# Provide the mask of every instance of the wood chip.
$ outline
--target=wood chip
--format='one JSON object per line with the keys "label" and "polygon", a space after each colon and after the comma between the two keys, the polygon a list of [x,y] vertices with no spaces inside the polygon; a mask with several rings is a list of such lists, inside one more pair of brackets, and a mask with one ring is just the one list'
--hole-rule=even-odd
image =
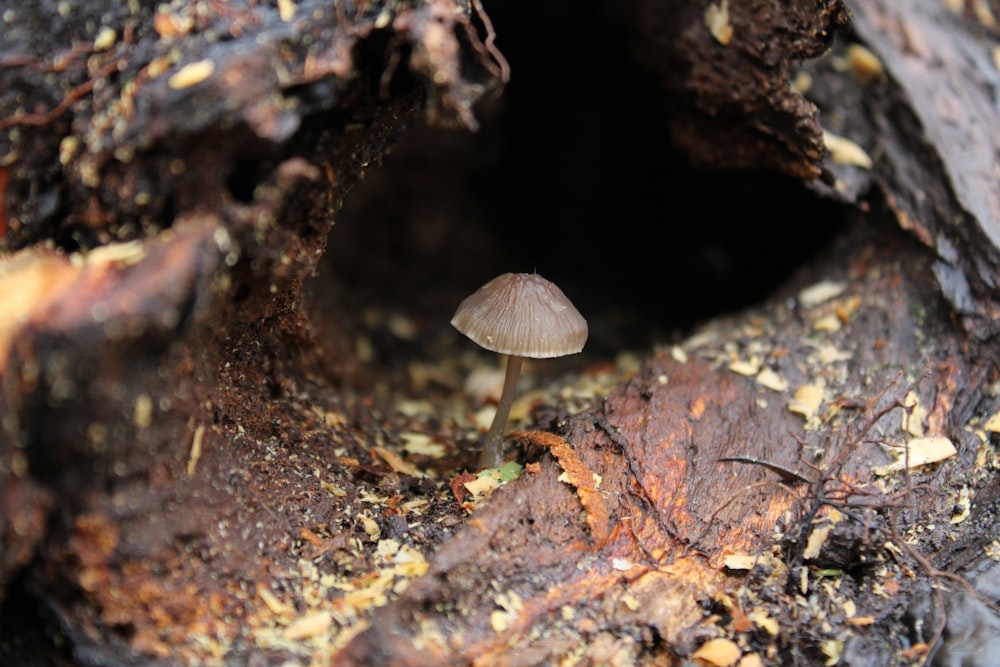
{"label": "wood chip", "polygon": [[205,59],[200,61],[186,65],[174,74],[168,79],[168,86],[173,89],[183,89],[191,87],[200,83],[206,80],[214,73],[215,65],[213,61],[209,59]]}
{"label": "wood chip", "polygon": [[806,418],[807,424],[811,422],[816,418],[820,406],[825,396],[825,389],[823,385],[817,383],[803,385],[797,390],[788,404],[788,410],[794,413],[799,414]]}
{"label": "wood chip", "polygon": [[405,432],[399,435],[403,442],[403,450],[409,453],[427,456],[434,458],[441,458],[445,453],[445,447],[440,443],[434,442],[430,436],[420,433]]}
{"label": "wood chip", "polygon": [[707,641],[692,654],[692,657],[703,660],[717,667],[728,667],[735,664],[740,659],[742,652],[738,646],[731,640],[723,638],[715,638]]}
{"label": "wood chip", "polygon": [[284,602],[279,599],[264,585],[257,585],[257,594],[272,613],[277,616],[286,616],[294,614],[296,610],[293,606]]}
{"label": "wood chip", "polygon": [[712,3],[706,8],[704,16],[705,23],[713,37],[717,42],[723,45],[729,45],[733,36],[734,30],[730,20],[728,0],[723,0],[718,4]]}
{"label": "wood chip", "polygon": [[395,451],[379,446],[374,446],[370,449],[387,463],[393,471],[417,478],[425,476],[410,464],[401,458]]}
{"label": "wood chip", "polygon": [[923,438],[915,438],[909,441],[908,446],[909,452],[907,457],[903,446],[892,448],[893,454],[897,456],[897,460],[887,465],[874,467],[873,472],[877,475],[882,476],[904,470],[907,466],[911,469],[945,460],[955,455],[957,451],[952,442],[946,437],[927,437]]}
{"label": "wood chip", "polygon": [[762,628],[772,636],[777,636],[780,631],[780,625],[776,619],[769,615],[766,611],[760,610],[753,610],[746,616],[758,627]]}
{"label": "wood chip", "polygon": [[835,164],[847,166],[854,166],[870,170],[873,165],[872,159],[859,145],[848,139],[824,130],[823,134],[824,144],[829,151],[831,159]]}
{"label": "wood chip", "polygon": [[783,392],[787,390],[789,386],[787,381],[781,376],[770,368],[763,368],[757,375],[756,380],[760,385],[777,392]]}
{"label": "wood chip", "polygon": [[195,470],[202,453],[202,446],[205,429],[204,425],[200,425],[195,429],[186,470],[189,477],[194,475]]}
{"label": "wood chip", "polygon": [[804,289],[799,292],[798,297],[799,304],[806,308],[813,308],[838,296],[846,290],[847,283],[831,281],[822,281]]}
{"label": "wood chip", "polygon": [[755,376],[760,371],[761,361],[755,357],[748,360],[738,360],[730,364],[729,370],[738,374],[746,376]]}
{"label": "wood chip", "polygon": [[745,554],[731,554],[724,557],[723,563],[726,568],[732,570],[750,570],[754,567],[758,560],[756,556]]}
{"label": "wood chip", "polygon": [[803,551],[803,558],[807,560],[815,560],[820,554],[823,546],[834,526],[841,520],[842,516],[838,510],[831,508],[826,515],[820,518],[810,533],[805,547]]}
{"label": "wood chip", "polygon": [[880,59],[871,51],[859,43],[853,43],[847,47],[846,54],[852,76],[861,84],[865,85],[881,77],[885,71]]}
{"label": "wood chip", "polygon": [[907,409],[903,411],[901,418],[901,429],[913,436],[918,437],[924,436],[924,425],[927,415],[927,411],[919,403],[919,398],[914,391],[910,391],[904,400],[904,404]]}
{"label": "wood chip", "polygon": [[308,614],[296,620],[287,627],[283,633],[283,637],[287,640],[295,641],[320,636],[325,634],[331,626],[332,618],[331,613],[327,611],[316,611]]}

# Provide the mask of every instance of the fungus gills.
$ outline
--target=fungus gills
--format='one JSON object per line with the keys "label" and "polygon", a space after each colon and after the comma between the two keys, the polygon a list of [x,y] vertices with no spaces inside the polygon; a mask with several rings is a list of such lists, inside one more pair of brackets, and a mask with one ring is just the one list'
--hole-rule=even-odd
{"label": "fungus gills", "polygon": [[506,367],[504,385],[493,422],[481,443],[482,450],[478,465],[482,468],[499,467],[503,462],[502,444],[504,432],[514,398],[517,381],[524,358],[552,358],[580,352],[586,342],[588,329],[586,321],[557,286],[536,274],[508,273],[496,277],[464,300],[457,309],[450,323],[459,331],[484,348],[506,356]]}

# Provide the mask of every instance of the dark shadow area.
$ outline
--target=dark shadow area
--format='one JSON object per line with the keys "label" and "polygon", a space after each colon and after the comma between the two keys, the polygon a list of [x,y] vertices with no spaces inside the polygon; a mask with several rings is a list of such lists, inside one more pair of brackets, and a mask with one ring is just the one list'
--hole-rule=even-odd
{"label": "dark shadow area", "polygon": [[445,324],[458,301],[492,276],[505,271],[535,271],[559,284],[593,324],[589,351],[603,353],[644,346],[684,332],[703,319],[759,301],[797,267],[810,261],[842,227],[843,209],[797,182],[777,174],[705,171],[692,168],[668,136],[664,104],[655,81],[630,56],[628,32],[612,18],[559,1],[534,7],[538,20],[525,21],[515,8],[503,3],[487,6],[499,37],[497,43],[510,62],[513,77],[506,90],[477,110],[483,128],[478,132],[414,127],[350,197],[329,238],[328,268],[355,310],[376,301],[388,308],[410,309]]}

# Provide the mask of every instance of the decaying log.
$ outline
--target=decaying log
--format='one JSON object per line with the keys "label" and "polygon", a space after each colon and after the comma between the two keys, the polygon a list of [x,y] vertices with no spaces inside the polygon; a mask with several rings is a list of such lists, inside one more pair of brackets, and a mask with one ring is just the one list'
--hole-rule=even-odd
{"label": "decaying log", "polygon": [[904,4],[859,0],[850,2],[853,39],[874,54],[874,70],[856,62],[854,72],[861,84],[856,92],[827,91],[820,105],[832,119],[830,128],[859,142],[873,158],[872,178],[885,195],[900,225],[936,251],[938,260],[933,267],[941,289],[974,338],[992,340],[998,332],[997,288],[1000,283],[1000,185],[996,177],[996,157],[1000,140],[1000,114],[996,108],[994,91],[1000,82],[995,45],[998,21],[986,3],[921,1]]}
{"label": "decaying log", "polygon": [[[372,617],[371,626],[340,654],[335,664],[542,664],[571,653],[594,663],[669,664],[672,656],[689,656],[709,637],[730,637],[751,653],[811,664],[848,653],[863,654],[868,625],[878,622],[892,662],[908,648],[908,631],[901,619],[916,573],[891,554],[920,531],[936,544],[964,544],[962,523],[950,522],[956,507],[945,500],[970,483],[987,496],[996,485],[974,461],[985,452],[982,425],[1000,406],[974,389],[986,381],[983,367],[968,366],[943,302],[927,302],[930,255],[915,245],[882,233],[854,236],[795,284],[833,280],[836,296],[815,306],[802,297],[794,308],[778,297],[767,307],[708,327],[679,348],[658,353],[596,408],[569,418],[559,435],[515,433],[539,467],[499,491],[431,561],[428,573]],[[876,472],[891,461],[879,443],[914,443],[920,438],[953,437],[960,461],[888,480]],[[824,594],[823,571],[865,572],[853,590]],[[848,546],[809,553],[807,545],[819,529],[834,526]],[[836,631],[824,633],[806,619],[820,617]],[[569,443],[570,462],[554,450]],[[795,472],[783,478],[769,467]],[[933,338],[935,346],[914,345]],[[952,557],[947,546],[937,557]]]}
{"label": "decaying log", "polygon": [[[509,79],[490,19],[479,2],[336,3],[279,1],[274,8],[250,3],[182,2],[153,7],[38,2],[6,13],[0,68],[0,296],[0,659],[126,665],[187,664],[677,664],[695,659],[714,664],[904,664],[953,659],[976,642],[955,637],[963,622],[981,640],[995,623],[988,580],[997,551],[1000,404],[991,289],[997,267],[989,210],[996,200],[979,161],[967,181],[952,136],[930,122],[948,111],[920,80],[921,51],[893,37],[943,30],[920,22],[931,3],[855,3],[854,37],[880,53],[886,75],[867,88],[821,60],[806,98],[791,83],[797,61],[820,57],[847,16],[840,2],[637,2],[611,11],[637,37],[633,53],[664,90],[674,141],[701,167],[767,168],[804,180],[833,173],[838,201],[854,204],[836,242],[759,304],[709,321],[634,364],[585,355],[539,387],[520,404],[511,453],[524,467],[472,475],[479,408],[467,377],[483,374],[484,359],[468,352],[436,310],[380,310],[384,297],[356,283],[315,275],[345,198],[417,115],[474,129],[476,103]],[[824,127],[859,142],[875,157],[872,171],[824,160]],[[586,236],[558,250],[579,257],[580,272],[601,274],[600,237]],[[835,100],[854,100],[847,126],[837,124]],[[652,312],[681,285],[656,284]],[[451,298],[448,267],[426,267]],[[877,185],[888,207],[857,183]],[[987,117],[973,90],[969,108]]]}

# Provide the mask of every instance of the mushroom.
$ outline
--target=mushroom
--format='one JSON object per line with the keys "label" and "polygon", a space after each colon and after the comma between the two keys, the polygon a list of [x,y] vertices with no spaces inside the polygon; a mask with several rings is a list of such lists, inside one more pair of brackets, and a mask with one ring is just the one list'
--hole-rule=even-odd
{"label": "mushroom", "polygon": [[502,448],[504,430],[514,398],[517,379],[524,358],[553,358],[581,352],[588,335],[588,327],[585,319],[556,285],[534,273],[505,273],[493,279],[461,302],[450,323],[460,332],[482,347],[507,357],[504,384],[493,422],[483,439],[479,464],[481,468],[499,467],[503,463]]}

